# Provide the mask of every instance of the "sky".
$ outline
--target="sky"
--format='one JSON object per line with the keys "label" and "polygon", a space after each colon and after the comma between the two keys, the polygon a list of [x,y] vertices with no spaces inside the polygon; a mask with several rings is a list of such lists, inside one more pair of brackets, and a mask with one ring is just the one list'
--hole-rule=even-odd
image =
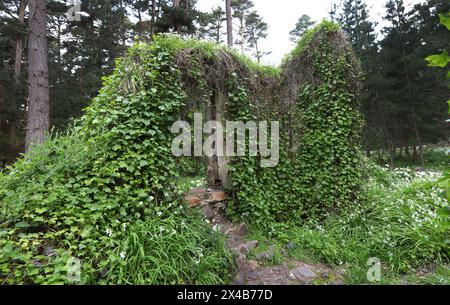
{"label": "sky", "polygon": [[[262,16],[264,20],[269,26],[268,37],[261,42],[261,49],[264,51],[270,51],[273,53],[264,57],[264,63],[271,65],[278,65],[285,54],[286,54],[295,46],[289,39],[289,33],[294,27],[299,17],[304,14],[308,15],[316,22],[329,17],[329,12],[332,5],[337,0],[253,0],[257,12]],[[369,8],[370,17],[374,20],[379,23],[378,28],[379,30],[383,25],[382,17],[386,14],[384,7],[387,0],[365,0]],[[202,11],[209,11],[213,8],[219,6],[224,6],[224,0],[198,0],[197,8]],[[421,0],[404,0],[407,9],[411,8],[414,4],[422,2]]]}

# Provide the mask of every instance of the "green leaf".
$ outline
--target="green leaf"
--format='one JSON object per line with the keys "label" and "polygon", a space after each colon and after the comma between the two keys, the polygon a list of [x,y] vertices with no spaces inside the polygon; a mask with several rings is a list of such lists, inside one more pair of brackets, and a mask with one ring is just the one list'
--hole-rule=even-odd
{"label": "green leaf", "polygon": [[428,61],[430,67],[439,67],[443,68],[447,66],[450,61],[450,56],[449,56],[447,51],[445,51],[445,52],[439,55],[432,55],[426,58],[426,61]]}
{"label": "green leaf", "polygon": [[449,31],[450,31],[450,14],[439,14],[440,22],[442,25],[446,26]]}
{"label": "green leaf", "polygon": [[30,227],[30,224],[28,222],[22,221],[15,224],[16,229],[17,228],[25,228]]}

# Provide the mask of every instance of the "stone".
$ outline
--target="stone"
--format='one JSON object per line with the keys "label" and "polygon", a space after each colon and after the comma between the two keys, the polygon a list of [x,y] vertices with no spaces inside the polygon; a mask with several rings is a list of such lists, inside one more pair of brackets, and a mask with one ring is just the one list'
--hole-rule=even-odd
{"label": "stone", "polygon": [[321,277],[326,278],[330,277],[330,272],[326,270],[322,272],[321,273]]}
{"label": "stone", "polygon": [[246,259],[246,255],[242,253],[239,253],[238,258],[238,260],[243,261],[247,260]]}
{"label": "stone", "polygon": [[295,249],[296,245],[295,243],[291,241],[292,242],[287,243],[284,248],[287,250],[291,250]]}
{"label": "stone", "polygon": [[44,265],[41,261],[37,260],[33,260],[32,263],[33,266],[38,267],[44,267]]}
{"label": "stone", "polygon": [[258,273],[253,271],[249,271],[247,274],[247,278],[249,279],[256,280],[259,278],[259,274]]}
{"label": "stone", "polygon": [[246,283],[246,279],[245,275],[242,271],[238,271],[234,276],[232,281],[232,285],[245,285]]}
{"label": "stone", "polygon": [[189,194],[196,195],[203,195],[207,192],[206,188],[202,187],[196,187],[198,188],[194,188],[189,191]]}
{"label": "stone", "polygon": [[246,260],[247,258],[245,254],[239,253],[237,259],[236,258],[236,263],[239,269],[241,269],[245,266],[247,262]]}
{"label": "stone", "polygon": [[215,203],[214,206],[216,209],[221,210],[225,210],[226,208],[226,204],[223,202],[217,202],[219,203]]}
{"label": "stone", "polygon": [[338,279],[334,281],[329,285],[335,285],[340,286],[344,285],[344,281],[342,279]]}
{"label": "stone", "polygon": [[220,202],[225,201],[226,197],[225,193],[222,191],[215,191],[213,190],[209,192],[209,200],[215,202]]}
{"label": "stone", "polygon": [[202,201],[202,199],[196,196],[187,196],[186,195],[185,200],[188,204],[190,208],[193,208],[201,205]]}
{"label": "stone", "polygon": [[301,284],[305,284],[307,285],[317,278],[317,277],[316,273],[312,270],[312,268],[306,265],[303,266],[292,270],[291,270],[289,275],[292,280],[296,280],[300,282]]}
{"label": "stone", "polygon": [[253,271],[258,269],[259,265],[259,263],[257,261],[253,260],[249,260],[248,262],[248,266],[252,271],[253,269]]}
{"label": "stone", "polygon": [[43,254],[46,256],[51,256],[55,255],[55,252],[53,248],[48,246],[45,246],[44,249]]}
{"label": "stone", "polygon": [[238,232],[237,232],[239,237],[244,237],[248,235],[249,229],[248,231],[248,227],[245,223],[241,223],[243,224],[240,224],[238,228]]}
{"label": "stone", "polygon": [[268,249],[268,250],[261,252],[256,255],[256,258],[259,260],[270,260],[274,258],[275,254],[274,250],[272,249]]}
{"label": "stone", "polygon": [[258,241],[256,240],[252,240],[254,241],[245,242],[247,243],[240,244],[238,248],[240,253],[244,253],[244,254],[248,253],[258,245]]}
{"label": "stone", "polygon": [[204,215],[206,219],[210,220],[214,218],[214,213],[210,206],[208,205],[206,205],[201,208],[201,211],[203,215]]}

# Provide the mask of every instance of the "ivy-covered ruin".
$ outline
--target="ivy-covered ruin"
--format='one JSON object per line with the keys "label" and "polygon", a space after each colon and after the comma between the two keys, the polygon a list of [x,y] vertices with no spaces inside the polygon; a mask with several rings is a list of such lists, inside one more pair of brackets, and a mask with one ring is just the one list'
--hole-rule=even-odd
{"label": "ivy-covered ruin", "polygon": [[[122,226],[139,220],[184,214],[183,193],[175,186],[184,161],[171,155],[171,142],[174,136],[169,129],[174,122],[181,119],[190,120],[194,112],[202,112],[207,119],[245,121],[280,121],[280,162],[276,168],[261,168],[258,157],[228,158],[209,158],[206,175],[211,184],[223,184],[229,194],[228,216],[251,222],[267,229],[300,222],[313,217],[318,219],[352,206],[359,196],[362,174],[359,142],[362,123],[358,102],[361,74],[359,65],[343,33],[332,23],[324,22],[305,35],[293,52],[286,57],[280,68],[263,67],[222,46],[171,36],[156,36],[152,44],[134,44],[126,57],[118,59],[114,74],[104,78],[104,86],[80,119],[74,122],[65,134],[55,135],[44,144],[36,147],[0,176],[0,247],[8,247],[13,256],[0,259],[0,275],[16,272],[17,281],[44,282],[58,269],[54,257],[48,257],[45,252],[49,246],[58,256],[69,255],[84,258],[92,282],[108,273],[99,274],[97,270],[109,270],[110,262],[105,254],[116,246],[106,232],[119,232]],[[50,266],[45,271],[38,266]]]}

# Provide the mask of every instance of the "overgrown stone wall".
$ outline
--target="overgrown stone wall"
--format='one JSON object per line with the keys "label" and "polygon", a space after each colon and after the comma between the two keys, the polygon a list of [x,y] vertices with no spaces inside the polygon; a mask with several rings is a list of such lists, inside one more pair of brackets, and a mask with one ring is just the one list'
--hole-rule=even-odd
{"label": "overgrown stone wall", "polygon": [[172,156],[171,145],[174,136],[170,131],[173,122],[182,119],[191,119],[195,111],[202,112],[207,119],[242,121],[276,120],[281,123],[280,162],[275,168],[260,167],[260,157],[224,158],[209,160],[210,184],[226,181],[230,195],[228,214],[276,232],[276,227],[301,222],[308,218],[321,218],[344,208],[351,208],[358,197],[361,181],[359,138],[362,122],[358,109],[359,65],[341,31],[333,24],[324,22],[306,35],[292,54],[288,55],[281,69],[260,66],[233,51],[217,45],[171,36],[157,36],[152,44],[135,44],[126,57],[117,60],[117,67],[111,76],[104,78],[104,86],[83,115],[65,134],[55,135],[33,149],[6,171],[0,173],[0,247],[8,249],[9,256],[0,257],[0,262],[19,278],[34,277],[33,284],[49,280],[31,261],[40,261],[50,266],[49,273],[60,272],[61,264],[44,253],[48,244],[63,262],[68,255],[89,259],[87,274],[94,274],[111,263],[103,257],[117,246],[105,232],[122,232],[122,226],[139,220],[183,214],[185,206],[177,181],[186,163],[186,159]]}
{"label": "overgrown stone wall", "polygon": [[[188,101],[200,101],[202,96],[207,119],[251,121],[279,121],[281,130],[280,163],[276,168],[262,168],[259,164],[260,158],[249,157],[241,158],[212,158],[208,160],[208,180],[213,187],[217,180],[225,181],[234,199],[229,210],[229,214],[250,219],[263,225],[291,221],[298,222],[311,217],[322,217],[350,206],[357,200],[361,182],[360,132],[363,125],[358,102],[361,74],[360,67],[344,34],[332,23],[324,22],[313,30],[307,33],[293,52],[286,57],[280,69],[272,69],[247,62],[232,52],[220,49],[211,55],[202,49],[186,49],[178,54],[184,87],[188,95]],[[219,176],[219,162],[222,166]]]}

